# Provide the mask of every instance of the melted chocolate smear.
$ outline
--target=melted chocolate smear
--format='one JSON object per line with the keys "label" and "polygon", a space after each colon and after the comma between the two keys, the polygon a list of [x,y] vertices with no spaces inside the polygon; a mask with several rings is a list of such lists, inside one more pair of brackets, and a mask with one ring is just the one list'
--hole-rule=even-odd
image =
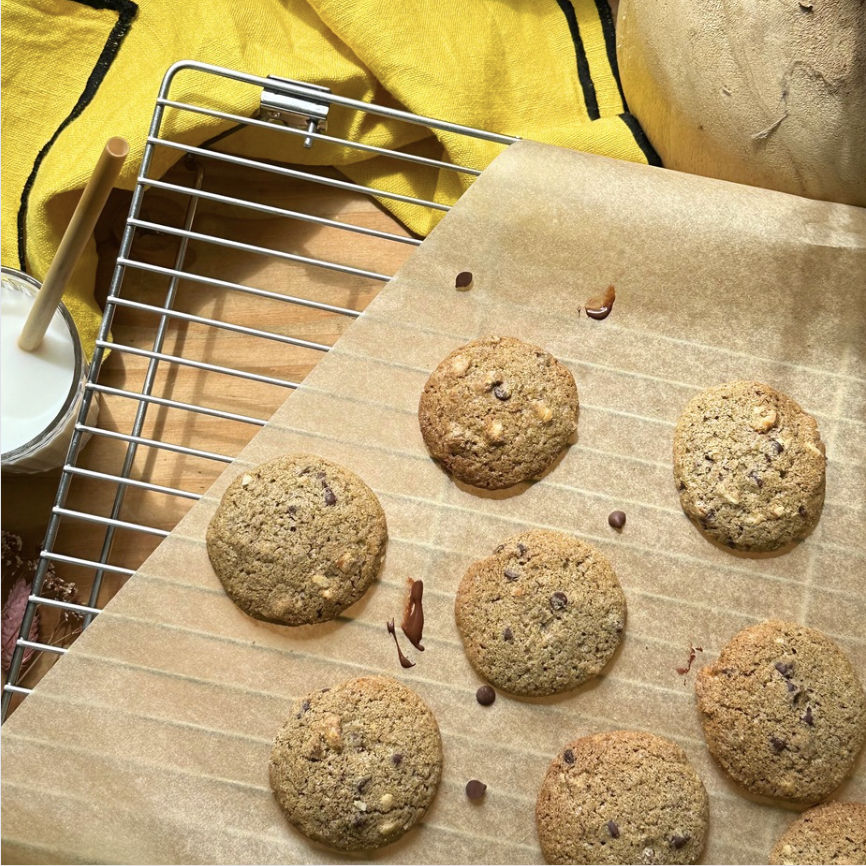
{"label": "melted chocolate smear", "polygon": [[386,624],[388,632],[394,639],[395,645],[397,649],[399,661],[403,668],[409,668],[414,667],[414,663],[407,658],[406,658],[401,649],[396,634],[394,621],[393,619]]}
{"label": "melted chocolate smear", "polygon": [[689,673],[696,656],[696,652],[703,652],[703,648],[698,646],[690,645],[689,658],[686,666],[678,667],[676,668],[676,672],[681,675],[685,675]]}
{"label": "melted chocolate smear", "polygon": [[422,604],[423,590],[423,581],[415,581],[409,577],[409,594],[405,609],[401,628],[404,634],[418,651],[425,651],[421,643],[424,623],[424,616]]}
{"label": "melted chocolate smear", "polygon": [[595,296],[589,299],[585,304],[585,312],[588,317],[595,320],[604,320],[611,312],[616,296],[615,287],[611,284],[603,295]]}

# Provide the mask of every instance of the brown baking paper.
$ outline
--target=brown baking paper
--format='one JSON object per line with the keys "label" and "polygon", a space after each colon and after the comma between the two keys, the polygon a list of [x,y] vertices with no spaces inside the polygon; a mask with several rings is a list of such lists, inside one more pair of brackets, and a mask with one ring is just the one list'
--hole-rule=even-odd
{"label": "brown baking paper", "polygon": [[[537,790],[550,761],[569,739],[611,729],[645,729],[673,739],[685,749],[711,793],[711,825],[705,863],[761,863],[794,812],[752,801],[722,774],[705,749],[694,701],[694,676],[735,632],[766,617],[780,617],[820,628],[842,646],[860,672],[866,661],[866,502],[865,211],[521,142],[500,156],[312,374],[3,727],[3,830],[7,857],[96,862],[323,863],[365,858],[380,862],[541,862],[533,818]],[[446,762],[441,788],[423,823],[398,843],[366,858],[343,857],[307,841],[285,822],[268,788],[267,765],[271,743],[294,698],[349,677],[384,671],[412,686],[430,703],[441,725]],[[385,567],[375,586],[337,622],[295,629],[260,624],[240,613],[225,596],[208,563],[203,536],[222,490],[237,472],[290,450],[312,452],[352,468],[379,494],[391,534]],[[628,599],[628,621],[623,645],[602,677],[562,697],[521,700],[501,694],[489,709],[474,701],[481,680],[465,659],[453,617],[454,592],[466,567],[512,533],[535,525],[568,531],[600,547],[612,559]],[[683,516],[671,476],[671,440],[677,413],[699,389],[738,378],[764,380],[790,394],[817,418],[828,451],[827,498],[820,524],[807,540],[781,556],[747,557],[713,545]],[[429,373],[448,352],[472,338],[498,332],[545,346],[573,370],[581,396],[579,439],[541,482],[492,495],[455,484],[428,458],[416,423],[418,396]],[[402,613],[408,577],[425,580],[425,653],[409,650],[417,666],[402,671],[384,622]],[[611,284],[618,293],[612,315],[600,323],[578,313],[583,302]],[[866,800],[863,757],[837,796]],[[473,777],[489,785],[483,803],[468,802],[463,787]],[[621,534],[609,528],[606,516],[617,508],[629,514]],[[454,276],[465,269],[475,274],[471,291],[455,292]],[[702,647],[690,674],[680,675],[692,644]]]}

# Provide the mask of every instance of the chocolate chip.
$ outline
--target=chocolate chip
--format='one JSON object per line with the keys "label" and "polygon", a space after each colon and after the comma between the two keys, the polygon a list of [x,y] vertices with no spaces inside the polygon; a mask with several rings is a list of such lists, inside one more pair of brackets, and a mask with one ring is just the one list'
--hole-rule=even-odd
{"label": "chocolate chip", "polygon": [[297,511],[297,507],[294,505],[289,505],[287,509],[288,514],[291,515],[295,515]]}
{"label": "chocolate chip", "polygon": [[626,524],[626,515],[623,511],[617,510],[609,514],[608,518],[608,522],[611,527],[616,529],[620,529]]}
{"label": "chocolate chip", "polygon": [[501,385],[496,385],[493,389],[494,396],[501,401],[506,401],[510,399],[511,395],[510,391],[505,387]]}
{"label": "chocolate chip", "polygon": [[760,490],[763,486],[763,481],[761,477],[757,473],[753,471],[748,473],[748,478],[749,476]]}
{"label": "chocolate chip", "polygon": [[353,820],[353,825],[356,829],[362,826],[366,823],[367,819],[366,815],[363,813],[357,813]]}
{"label": "chocolate chip", "polygon": [[478,688],[476,692],[476,699],[479,704],[483,706],[490,706],[495,702],[496,698],[495,690],[490,685],[485,685]]}
{"label": "chocolate chip", "polygon": [[669,846],[673,849],[678,850],[682,848],[690,841],[691,837],[690,835],[673,835],[669,841]]}
{"label": "chocolate chip", "polygon": [[504,571],[504,576],[510,581],[516,580],[520,577],[520,573],[515,570],[507,567]]}
{"label": "chocolate chip", "polygon": [[455,288],[462,289],[470,287],[473,281],[473,276],[471,272],[465,271],[458,274],[455,280]]}
{"label": "chocolate chip", "polygon": [[774,665],[775,669],[786,679],[790,678],[793,672],[793,665],[789,663],[777,662]]}
{"label": "chocolate chip", "polygon": [[403,755],[400,753],[395,753],[391,755],[391,760],[394,766],[399,766],[403,759]]}
{"label": "chocolate chip", "polygon": [[801,720],[810,726],[814,726],[814,719],[812,710],[810,706],[807,706],[806,710],[803,716],[801,716]]}
{"label": "chocolate chip", "polygon": [[566,764],[573,765],[575,762],[575,757],[573,751],[568,749],[563,752],[563,759]]}
{"label": "chocolate chip", "polygon": [[799,516],[804,517],[808,516],[807,515],[807,511],[805,507],[801,505],[801,506],[798,507],[798,512]]}
{"label": "chocolate chip", "polygon": [[713,509],[709,509],[700,521],[704,524],[704,526],[712,524],[714,520],[717,512]]}
{"label": "chocolate chip", "polygon": [[303,714],[310,710],[310,704],[309,700],[304,700],[301,706],[301,711],[296,714],[296,718],[301,718]]}
{"label": "chocolate chip", "polygon": [[363,793],[368,786],[372,778],[373,777],[368,776],[360,779],[356,784],[356,788],[359,793]]}
{"label": "chocolate chip", "polygon": [[773,750],[777,754],[779,754],[787,748],[787,744],[786,741],[771,735],[770,738],[770,744]]}
{"label": "chocolate chip", "polygon": [[552,594],[549,601],[550,606],[553,611],[558,611],[564,609],[568,604],[568,599],[565,593],[558,591]]}
{"label": "chocolate chip", "polygon": [[468,782],[465,787],[466,796],[471,800],[478,800],[484,797],[487,787],[485,784],[478,780],[473,779]]}
{"label": "chocolate chip", "polygon": [[330,487],[324,487],[324,501],[326,506],[334,506],[338,500]]}
{"label": "chocolate chip", "polygon": [[494,550],[494,555],[503,551],[505,546],[504,544],[499,544]]}
{"label": "chocolate chip", "polygon": [[519,542],[517,544],[518,554],[520,561],[524,563],[530,560],[532,556],[527,546]]}
{"label": "chocolate chip", "polygon": [[781,442],[775,440],[771,440],[769,444],[773,449],[777,455],[782,453],[785,449]]}
{"label": "chocolate chip", "polygon": [[618,825],[615,821],[611,820],[607,822],[607,828],[609,833],[612,838],[616,839],[620,837],[620,830]]}
{"label": "chocolate chip", "polygon": [[513,641],[513,632],[510,627],[506,627],[503,633],[503,640],[508,641]]}

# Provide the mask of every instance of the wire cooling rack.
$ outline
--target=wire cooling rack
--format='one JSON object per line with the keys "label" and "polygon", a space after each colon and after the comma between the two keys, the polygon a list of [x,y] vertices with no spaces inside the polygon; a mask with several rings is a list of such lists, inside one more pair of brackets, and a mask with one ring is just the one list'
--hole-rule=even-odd
{"label": "wire cooling rack", "polygon": [[[334,95],[325,88],[275,77],[264,78],[187,60],[171,67],[163,79],[123,233],[76,427],[60,480],[49,524],[3,694],[2,711],[5,720],[13,697],[33,690],[23,684],[22,661],[41,657],[43,669],[68,650],[68,639],[30,640],[32,623],[42,608],[50,608],[87,626],[100,611],[104,581],[123,582],[136,571],[113,554],[119,532],[147,533],[157,544],[171,529],[144,519],[161,508],[153,505],[142,516],[130,502],[131,494],[142,491],[171,502],[178,517],[202,494],[148,480],[148,468],[158,461],[200,460],[204,476],[212,480],[268,419],[226,408],[214,395],[224,389],[222,384],[202,389],[201,400],[181,401],[170,396],[172,377],[180,369],[202,371],[210,382],[240,382],[243,389],[297,389],[301,382],[252,370],[242,363],[218,364],[209,359],[208,339],[165,345],[171,327],[180,323],[215,331],[227,330],[270,345],[287,345],[323,355],[331,346],[288,333],[249,326],[218,315],[207,316],[183,310],[179,300],[192,291],[207,292],[210,301],[241,293],[253,303],[298,306],[350,320],[360,315],[373,292],[361,293],[359,302],[349,306],[327,302],[329,298],[299,297],[195,271],[195,246],[220,247],[233,257],[266,257],[381,286],[393,276],[375,270],[215,234],[199,225],[202,206],[242,216],[252,214],[365,236],[378,243],[421,244],[419,239],[306,212],[208,189],[208,167],[216,161],[261,176],[278,176],[417,207],[447,212],[450,206],[433,198],[426,200],[356,183],[334,173],[267,162],[212,149],[225,135],[246,129],[301,138],[306,149],[322,143],[344,147],[365,157],[385,157],[432,172],[457,172],[470,180],[481,173],[475,168],[327,135],[330,108],[508,145],[517,139]],[[233,453],[219,453],[167,440],[147,418],[152,409],[177,411],[191,424],[196,418],[209,417],[237,423],[248,432],[232,440]],[[260,110],[251,118],[207,105],[170,98],[179,75],[205,75],[205,86],[189,90],[204,95],[217,77],[259,90]],[[118,388],[99,383],[99,375],[108,351],[143,359],[146,368],[137,388]],[[187,112],[227,122],[234,126],[200,147],[171,136],[178,114]],[[102,398],[134,401],[136,408],[129,433],[86,423],[91,401]],[[118,309],[153,315],[157,324],[144,345],[110,342],[110,332]],[[71,485],[84,479],[114,486],[108,515],[68,507]],[[44,594],[46,575],[63,569],[87,573],[88,603]],[[78,466],[81,449],[88,438],[112,439],[121,450],[116,469],[95,469]],[[90,557],[63,553],[61,524],[98,526],[96,549]],[[183,152],[188,167],[187,182],[150,176],[160,148]],[[173,261],[166,265],[136,254],[136,239],[155,236],[176,238]],[[157,193],[179,200],[182,218],[173,222],[147,216],[147,197]],[[243,405],[257,405],[253,392]]]}

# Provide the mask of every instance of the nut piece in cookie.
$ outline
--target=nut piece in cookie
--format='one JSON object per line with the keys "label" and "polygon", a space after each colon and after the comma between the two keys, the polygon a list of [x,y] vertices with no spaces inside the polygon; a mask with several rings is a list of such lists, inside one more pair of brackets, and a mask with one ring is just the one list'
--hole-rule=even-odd
{"label": "nut piece in cookie", "polygon": [[696,680],[697,703],[709,752],[733,779],[754,794],[782,799],[795,803],[813,803],[825,798],[841,784],[866,739],[866,694],[853,668],[843,652],[821,632],[792,623],[769,620],[741,631],[724,648],[715,664],[702,668]]}
{"label": "nut piece in cookie", "polygon": [[291,625],[315,623],[333,619],[361,597],[378,575],[388,538],[385,515],[375,494],[352,472],[313,455],[297,454],[271,460],[237,477],[226,490],[205,534],[210,562],[230,598],[241,610],[257,619]]}
{"label": "nut piece in cookie", "polygon": [[502,489],[539,476],[555,461],[577,429],[578,395],[573,376],[565,366],[544,350],[511,337],[486,337],[469,343],[453,352],[442,361],[427,381],[419,403],[419,422],[423,438],[430,453],[447,471],[460,481],[485,489]]}
{"label": "nut piece in cookie", "polygon": [[709,813],[707,792],[684,751],[674,743],[654,735],[637,731],[620,731],[585,737],[568,744],[551,764],[540,789],[536,810],[537,832],[547,863],[562,864],[688,864],[697,862],[705,842]]}
{"label": "nut piece in cookie", "polygon": [[734,549],[752,551],[774,551],[804,536],[817,524],[823,506],[825,485],[825,451],[815,420],[791,398],[760,382],[738,381],[717,386],[700,393],[690,401],[677,422],[673,450],[674,474],[683,510],[711,538]]}
{"label": "nut piece in cookie", "polygon": [[437,722],[427,704],[413,691],[390,677],[376,676],[351,679],[334,687],[309,693],[295,704],[274,742],[269,765],[270,785],[289,822],[309,838],[342,851],[376,850],[399,839],[421,819],[434,798],[442,771],[442,744]]}
{"label": "nut piece in cookie", "polygon": [[625,597],[611,563],[599,550],[565,533],[535,529],[515,535],[497,547],[493,554],[471,565],[460,582],[455,601],[455,616],[467,656],[478,672],[497,687],[521,695],[547,695],[568,691],[597,675],[611,659],[621,641],[626,615]]}
{"label": "nut piece in cookie", "polygon": [[833,802],[819,805],[805,812],[791,824],[772,849],[769,862],[773,866],[798,866],[808,864],[847,864],[866,863],[866,804],[851,802]]}

